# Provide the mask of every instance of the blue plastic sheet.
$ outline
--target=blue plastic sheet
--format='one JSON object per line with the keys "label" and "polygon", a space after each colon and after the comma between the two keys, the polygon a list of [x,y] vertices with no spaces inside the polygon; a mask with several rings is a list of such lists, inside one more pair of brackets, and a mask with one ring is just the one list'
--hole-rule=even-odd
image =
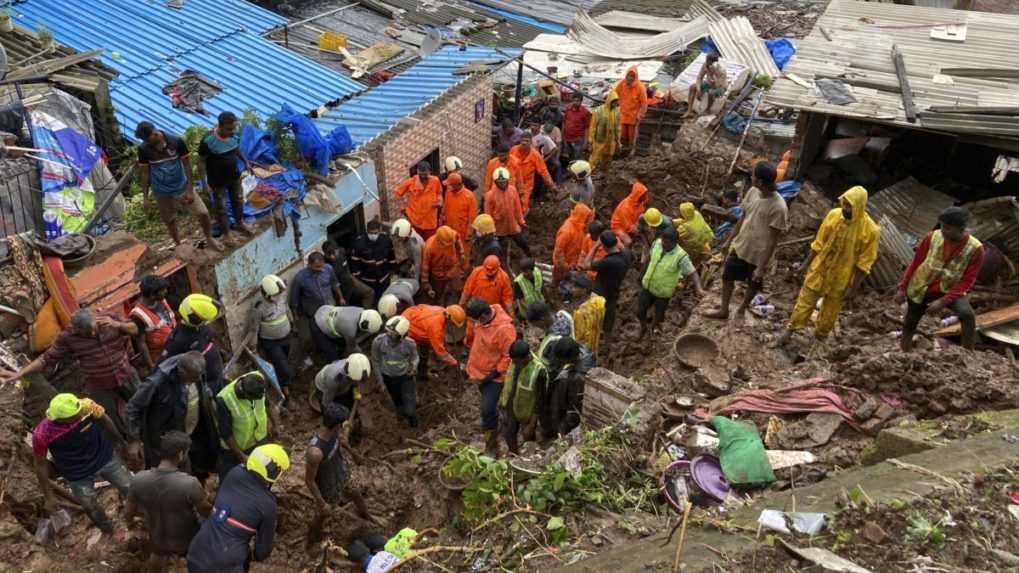
{"label": "blue plastic sheet", "polygon": [[251,124],[245,124],[241,130],[240,145],[240,149],[244,157],[253,163],[261,165],[271,165],[279,163],[276,149],[271,136],[267,132],[256,127]]}
{"label": "blue plastic sheet", "polygon": [[801,189],[801,184],[794,180],[789,180],[776,183],[776,189],[780,195],[784,198],[787,204],[792,203],[798,195]]}
{"label": "blue plastic sheet", "polygon": [[710,37],[703,39],[701,44],[700,51],[705,54],[709,55],[714,54],[720,55],[720,53],[713,41]]}
{"label": "blue plastic sheet", "polygon": [[766,46],[773,60],[778,68],[782,70],[795,53],[796,51],[795,47],[789,39],[782,38],[772,39],[766,41]]}
{"label": "blue plastic sheet", "polygon": [[332,154],[329,143],[321,134],[307,115],[295,112],[288,104],[283,104],[281,111],[274,117],[289,126],[294,133],[299,153],[308,161],[314,171],[323,176],[327,176],[329,171],[329,164]]}
{"label": "blue plastic sheet", "polygon": [[335,156],[347,154],[354,150],[355,146],[349,133],[345,126],[341,125],[333,129],[326,137],[330,150],[331,156]]}

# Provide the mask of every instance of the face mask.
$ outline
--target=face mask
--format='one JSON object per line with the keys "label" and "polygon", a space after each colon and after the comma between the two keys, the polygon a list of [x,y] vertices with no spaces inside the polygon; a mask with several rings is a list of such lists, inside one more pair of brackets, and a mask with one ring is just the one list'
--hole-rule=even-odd
{"label": "face mask", "polygon": [[370,241],[374,241],[378,239],[380,235],[377,233],[368,233],[367,236]]}

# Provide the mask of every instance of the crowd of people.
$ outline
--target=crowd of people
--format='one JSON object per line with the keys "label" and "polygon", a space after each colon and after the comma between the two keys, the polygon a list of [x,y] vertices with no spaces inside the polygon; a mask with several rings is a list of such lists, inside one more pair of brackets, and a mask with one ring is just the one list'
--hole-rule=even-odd
{"label": "crowd of people", "polygon": [[[173,557],[186,557],[191,572],[240,571],[271,554],[278,506],[272,488],[290,467],[290,455],[277,441],[284,407],[314,410],[322,423],[307,440],[304,484],[322,519],[340,500],[352,500],[361,518],[376,523],[350,471],[359,457],[348,443],[365,390],[372,384],[389,396],[393,413],[409,428],[420,428],[417,387],[433,376],[478,388],[480,446],[490,457],[519,452],[521,442],[551,440],[580,425],[587,372],[598,362],[604,341],[615,337],[622,290],[629,283],[635,288],[641,337],[658,333],[676,293],[704,296],[701,274],[715,253],[723,254],[721,305],[704,316],[726,320],[737,281],[746,285],[735,316],[742,317],[761,288],[781,237],[788,227],[788,207],[776,189],[776,166],[762,161],[753,168],[752,186],[741,199],[724,196],[735,217],[721,238],[691,202],[679,205],[674,219],[663,212],[646,182],[636,181],[605,222],[596,216],[591,170],[604,168],[621,142],[631,144],[646,105],[634,68],[594,114],[576,97],[557,124],[536,134],[497,130],[507,140],[475,181],[457,157],[447,158],[439,176],[425,162],[393,192],[400,216],[385,229],[380,220],[370,220],[346,250],[331,241],[306,257],[305,266],[289,281],[271,274],[260,281],[260,298],[250,307],[246,340],[271,366],[228,379],[212,323],[229,310],[201,292],[185,296],[175,312],[167,301],[169,284],[157,275],[141,279],[139,300],[127,317],[79,309],[48,351],[17,372],[2,371],[0,383],[54,368],[64,357],[76,358],[87,397],[57,393],[31,436],[36,470],[47,511],[56,511],[62,501],[78,504],[102,532],[117,535],[118,529],[96,499],[95,479],[106,479],[126,499],[125,519],[142,514],[151,539],[152,567],[158,569]],[[855,293],[877,256],[879,228],[866,212],[867,190],[856,186],[844,193],[822,224],[803,267],[805,279],[781,345],[806,326],[820,300],[815,336],[827,337],[844,302]],[[900,285],[900,298],[909,300],[901,347],[908,351],[920,317],[950,307],[962,321],[964,345],[972,349],[975,323],[966,296],[980,266],[982,246],[965,231],[967,212],[954,206],[941,214],[940,227],[924,238]],[[549,264],[537,260],[526,237],[529,209],[549,192],[567,195],[574,205],[558,229]],[[152,183],[165,184],[172,174],[155,175],[158,163],[187,157],[175,139],[144,125],[138,126]],[[317,366],[307,404],[293,395],[297,333],[306,331]],[[401,555],[378,537],[354,542],[349,553],[359,565],[391,563]],[[223,123],[201,157],[225,153]],[[561,190],[548,160],[568,160]],[[220,477],[212,499],[204,487],[212,473]],[[129,361],[136,351],[144,379]]]}

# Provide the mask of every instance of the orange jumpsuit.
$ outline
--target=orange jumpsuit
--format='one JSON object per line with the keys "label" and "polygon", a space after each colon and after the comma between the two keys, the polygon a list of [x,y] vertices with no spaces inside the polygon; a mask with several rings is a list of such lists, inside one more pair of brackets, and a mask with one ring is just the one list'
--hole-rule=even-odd
{"label": "orange jumpsuit", "polygon": [[625,143],[633,143],[636,135],[636,126],[648,104],[646,91],[646,87],[639,79],[637,67],[633,66],[627,71],[628,75],[631,71],[636,78],[631,85],[625,78],[617,83],[614,91],[618,94],[621,129],[621,140]]}
{"label": "orange jumpsuit", "polygon": [[499,237],[515,235],[520,233],[525,220],[520,196],[515,187],[511,185],[504,190],[493,185],[484,195],[484,211],[491,216],[495,223],[495,234]]}
{"label": "orange jumpsuit", "polygon": [[495,315],[487,324],[472,324],[468,331],[466,342],[470,349],[466,367],[468,376],[473,380],[482,380],[493,370],[497,370],[500,374],[496,381],[501,383],[510,363],[509,349],[516,339],[516,329],[510,316],[500,305],[492,304],[492,310]]}
{"label": "orange jumpsuit", "polygon": [[503,167],[509,170],[511,176],[510,185],[519,189],[519,182],[517,178],[519,170],[519,163],[517,159],[510,154],[506,162],[504,162],[497,156],[489,160],[486,169],[484,189],[491,189],[494,184],[494,171],[498,168]]}
{"label": "orange jumpsuit", "polygon": [[610,228],[617,236],[625,236],[631,239],[636,233],[638,220],[645,210],[649,201],[648,188],[639,182],[634,182],[630,194],[618,204],[611,217]]}
{"label": "orange jumpsuit", "polygon": [[464,262],[464,251],[461,238],[451,227],[444,225],[438,229],[434,235],[426,241],[423,249],[421,273],[421,286],[427,289],[430,285],[436,292],[436,300],[443,301],[447,287],[461,279]]}
{"label": "orange jumpsuit", "polygon": [[594,217],[594,213],[585,203],[577,203],[566,221],[561,225],[556,234],[553,252],[553,277],[555,281],[561,280],[566,273],[577,267],[583,252],[584,239],[588,237],[587,228]]}
{"label": "orange jumpsuit", "polygon": [[403,312],[402,316],[408,320],[410,324],[408,336],[420,346],[430,344],[432,349],[437,356],[448,363],[456,363],[455,359],[449,354],[445,347],[445,340],[446,320],[444,307],[420,304],[411,307]]}
{"label": "orange jumpsuit", "polygon": [[438,226],[438,216],[441,205],[442,184],[436,176],[429,176],[426,184],[422,184],[419,177],[415,175],[404,181],[396,190],[396,195],[404,204],[403,211],[410,223],[425,240],[433,234]]}
{"label": "orange jumpsuit", "polygon": [[484,260],[482,265],[474,269],[465,283],[460,300],[460,305],[464,306],[470,298],[479,298],[493,305],[502,305],[509,313],[513,299],[513,294],[511,282],[506,272],[502,270],[498,257],[491,255]]}
{"label": "orange jumpsuit", "polygon": [[554,185],[542,155],[535,148],[531,147],[526,151],[518,144],[511,149],[510,156],[518,161],[517,177],[519,184],[518,190],[521,196],[521,202],[524,215],[528,214],[531,195],[534,189],[536,174],[540,175],[549,187]]}
{"label": "orange jumpsuit", "polygon": [[465,262],[462,270],[466,273],[470,258],[470,242],[471,224],[477,215],[477,199],[474,193],[465,187],[461,187],[457,192],[447,188],[443,202],[443,221],[457,233],[463,245],[464,257]]}

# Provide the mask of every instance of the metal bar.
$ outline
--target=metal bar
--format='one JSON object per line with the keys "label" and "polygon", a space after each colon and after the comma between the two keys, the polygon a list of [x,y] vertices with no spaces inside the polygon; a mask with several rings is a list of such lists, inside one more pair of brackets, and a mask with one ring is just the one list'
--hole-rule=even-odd
{"label": "metal bar", "polygon": [[915,106],[913,100],[913,96],[909,82],[904,61],[903,56],[897,45],[893,44],[891,57],[893,62],[901,91],[901,95],[906,119],[910,123],[915,123],[917,118]]}
{"label": "metal bar", "polygon": [[[113,203],[115,199],[119,196],[132,180],[137,164],[134,162],[118,183],[114,190],[99,207],[94,213],[92,217],[87,224],[82,233],[87,234],[93,229],[101,218]],[[194,200],[201,200],[197,198]]]}
{"label": "metal bar", "polygon": [[[1019,107],[1002,107],[960,106],[930,106],[926,112],[952,114],[959,113],[985,115],[1019,116]],[[919,116],[923,116],[925,112],[918,112]]]}
{"label": "metal bar", "polygon": [[861,78],[846,77],[839,75],[825,75],[816,75],[814,79],[827,79],[840,81],[846,84],[859,87],[869,88],[892,93],[901,93],[901,87],[897,84],[892,84]]}
{"label": "metal bar", "polygon": [[1015,68],[942,68],[940,73],[947,75],[951,75],[963,77],[982,77],[1005,78],[1019,78],[1019,69]]}
{"label": "metal bar", "polygon": [[337,13],[360,5],[360,2],[353,2],[353,3],[336,8],[310,17],[296,22],[289,23],[288,26],[297,27],[314,21],[324,17],[330,16]]}

